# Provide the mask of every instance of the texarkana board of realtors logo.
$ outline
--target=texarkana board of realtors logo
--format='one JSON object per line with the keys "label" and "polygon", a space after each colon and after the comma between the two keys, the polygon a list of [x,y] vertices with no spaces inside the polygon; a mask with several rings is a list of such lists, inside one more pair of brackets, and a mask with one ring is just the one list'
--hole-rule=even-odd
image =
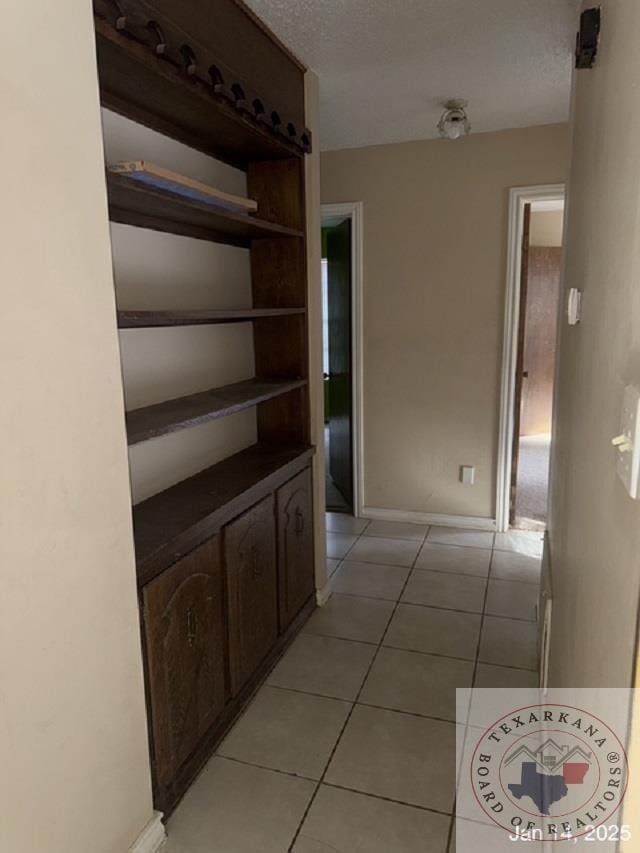
{"label": "texarkana board of realtors logo", "polygon": [[474,750],[470,768],[472,790],[481,808],[492,820],[511,834],[554,840],[576,838],[605,822],[610,822],[622,803],[627,785],[628,770],[626,753],[619,737],[604,721],[581,709],[563,705],[543,704],[518,709],[499,719],[482,734]]}

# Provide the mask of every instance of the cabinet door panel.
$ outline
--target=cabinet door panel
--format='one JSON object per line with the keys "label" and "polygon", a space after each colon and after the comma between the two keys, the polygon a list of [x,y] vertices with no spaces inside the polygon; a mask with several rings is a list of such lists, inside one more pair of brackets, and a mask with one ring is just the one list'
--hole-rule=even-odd
{"label": "cabinet door panel", "polygon": [[214,537],[175,564],[143,588],[144,622],[154,758],[158,785],[168,786],[178,769],[194,750],[225,704],[225,660],[222,574],[219,551],[219,537]]}
{"label": "cabinet door panel", "polygon": [[274,497],[270,495],[224,528],[224,545],[229,601],[229,644],[232,693],[237,694],[273,646],[278,634],[277,615],[277,582]]}
{"label": "cabinet door panel", "polygon": [[311,469],[306,469],[279,489],[277,495],[279,596],[279,608],[280,630],[285,630],[314,591],[313,517],[312,512],[312,488]]}

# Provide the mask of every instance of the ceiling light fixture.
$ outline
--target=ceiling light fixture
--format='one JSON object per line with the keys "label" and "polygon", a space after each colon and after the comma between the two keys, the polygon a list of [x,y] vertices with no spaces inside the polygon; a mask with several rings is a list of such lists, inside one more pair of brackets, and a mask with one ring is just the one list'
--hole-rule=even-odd
{"label": "ceiling light fixture", "polygon": [[451,99],[444,103],[445,110],[443,113],[437,126],[441,137],[453,140],[458,139],[469,134],[471,129],[470,123],[466,113],[466,109],[468,101],[461,99]]}

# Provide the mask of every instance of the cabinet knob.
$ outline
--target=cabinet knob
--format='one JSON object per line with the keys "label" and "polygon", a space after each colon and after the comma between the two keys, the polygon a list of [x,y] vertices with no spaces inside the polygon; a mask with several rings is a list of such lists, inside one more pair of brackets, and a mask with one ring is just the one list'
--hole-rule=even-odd
{"label": "cabinet knob", "polygon": [[302,510],[298,507],[295,513],[295,531],[297,534],[301,534],[304,532],[305,524],[305,519]]}

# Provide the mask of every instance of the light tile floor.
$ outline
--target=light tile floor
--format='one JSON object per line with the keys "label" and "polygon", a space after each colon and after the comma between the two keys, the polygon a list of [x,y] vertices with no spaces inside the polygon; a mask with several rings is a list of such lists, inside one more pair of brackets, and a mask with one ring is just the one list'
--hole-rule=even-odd
{"label": "light tile floor", "polygon": [[455,687],[533,687],[536,682],[536,610],[540,573],[541,535],[527,532],[498,535],[480,531],[367,521],[329,513],[327,517],[328,569],[334,592],[328,603],[313,614],[169,820],[167,853],[445,853],[452,850],[455,760]]}

